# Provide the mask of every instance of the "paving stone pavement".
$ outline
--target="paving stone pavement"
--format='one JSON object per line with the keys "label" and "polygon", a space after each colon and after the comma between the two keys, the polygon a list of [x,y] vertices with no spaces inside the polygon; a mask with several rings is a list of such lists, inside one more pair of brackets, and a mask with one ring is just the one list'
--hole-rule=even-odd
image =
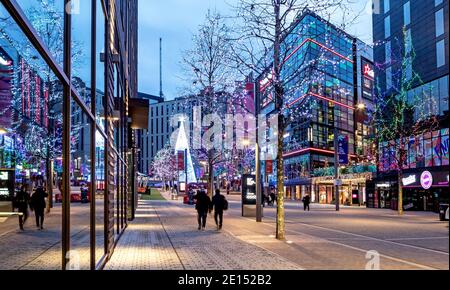
{"label": "paving stone pavement", "polygon": [[169,202],[163,201],[141,201],[136,220],[131,223],[119,242],[112,258],[106,266],[104,270],[258,270],[301,269],[299,265],[292,263],[278,255],[259,247],[245,242],[224,231],[216,232],[210,217],[207,230],[203,232],[197,230],[195,213],[189,208],[180,208]]}

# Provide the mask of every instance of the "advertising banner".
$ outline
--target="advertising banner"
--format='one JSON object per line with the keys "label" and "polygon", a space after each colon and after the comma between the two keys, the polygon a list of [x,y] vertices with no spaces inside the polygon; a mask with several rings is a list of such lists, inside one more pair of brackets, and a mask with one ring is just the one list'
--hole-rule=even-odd
{"label": "advertising banner", "polygon": [[254,175],[243,175],[242,180],[243,180],[242,189],[242,201],[243,205],[256,205],[256,176]]}
{"label": "advertising banner", "polygon": [[180,171],[184,171],[185,169],[185,152],[183,151],[178,151],[177,156],[178,170]]}
{"label": "advertising banner", "polygon": [[273,174],[273,161],[271,160],[267,160],[266,163],[266,174],[270,175]]}
{"label": "advertising banner", "polygon": [[338,139],[338,146],[339,164],[342,165],[348,165],[349,163],[349,137],[347,136],[339,136]]}

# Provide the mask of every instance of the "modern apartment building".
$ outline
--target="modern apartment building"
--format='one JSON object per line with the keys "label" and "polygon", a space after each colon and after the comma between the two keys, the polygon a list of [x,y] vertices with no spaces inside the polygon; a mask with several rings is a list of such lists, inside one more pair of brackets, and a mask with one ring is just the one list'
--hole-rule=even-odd
{"label": "modern apartment building", "polygon": [[[424,134],[409,137],[407,149],[407,164],[405,164],[403,184],[398,184],[395,170],[392,170],[395,163],[389,152],[389,145],[385,142],[379,145],[380,156],[379,173],[374,194],[371,198],[370,206],[378,208],[391,208],[396,205],[395,199],[400,185],[404,190],[404,204],[406,209],[436,211],[440,202],[448,203],[449,195],[448,183],[449,161],[449,131],[448,127],[449,105],[449,0],[383,0],[377,14],[373,14],[373,26],[375,47],[374,54],[377,65],[376,73],[377,87],[379,96],[398,94],[398,85],[404,66],[406,76],[411,76],[414,71],[420,77],[412,83],[407,93],[408,97],[421,99],[416,108],[428,115],[437,117],[439,121],[439,126],[430,132],[424,128]],[[432,181],[424,187],[424,178]]]}

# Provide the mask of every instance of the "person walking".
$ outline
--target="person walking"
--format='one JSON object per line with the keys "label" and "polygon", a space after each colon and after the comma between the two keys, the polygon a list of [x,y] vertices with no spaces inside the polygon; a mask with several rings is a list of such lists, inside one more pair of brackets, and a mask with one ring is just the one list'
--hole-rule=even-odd
{"label": "person walking", "polygon": [[23,185],[20,190],[17,194],[14,199],[14,208],[18,210],[18,212],[23,215],[19,215],[19,224],[20,230],[24,231],[24,225],[28,218],[28,206],[30,199],[30,197],[27,191],[27,186]]}
{"label": "person walking", "polygon": [[303,197],[302,201],[304,205],[304,211],[308,210],[309,211],[310,211],[310,207],[311,199],[309,195],[307,195]]}
{"label": "person walking", "polygon": [[34,210],[36,219],[36,225],[38,229],[43,230],[44,218],[44,211],[46,207],[46,203],[45,199],[46,197],[47,199],[48,195],[42,186],[39,186],[31,197],[31,202],[32,210]]}
{"label": "person walking", "polygon": [[228,209],[228,202],[225,197],[221,194],[219,189],[216,189],[216,193],[212,200],[212,201],[210,209],[211,212],[214,208],[214,217],[217,228],[218,231],[222,229],[223,225],[223,212]]}
{"label": "person walking", "polygon": [[276,198],[275,189],[272,189],[270,195],[271,200],[270,202],[271,206],[274,206],[276,201]]}
{"label": "person walking", "polygon": [[199,190],[194,198],[195,201],[196,199],[196,208],[198,215],[198,226],[199,224],[198,230],[205,230],[206,226],[208,212],[210,208],[211,200],[204,190]]}

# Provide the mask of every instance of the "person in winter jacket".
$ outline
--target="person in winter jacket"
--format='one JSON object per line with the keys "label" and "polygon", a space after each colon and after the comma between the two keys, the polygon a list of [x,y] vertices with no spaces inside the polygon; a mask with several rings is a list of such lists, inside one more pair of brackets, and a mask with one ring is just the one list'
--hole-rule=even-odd
{"label": "person in winter jacket", "polygon": [[201,190],[197,192],[198,193],[194,196],[194,200],[196,200],[196,208],[198,215],[198,230],[205,230],[206,226],[208,212],[210,208],[211,204],[211,201],[209,197],[204,190]]}
{"label": "person in winter jacket", "polygon": [[27,188],[24,184],[24,186],[22,186],[20,190],[15,197],[13,205],[15,209],[18,209],[18,212],[23,214],[19,216],[19,226],[22,231],[24,230],[24,225],[26,221],[28,218],[28,207],[30,199],[30,197],[26,189]]}
{"label": "person in winter jacket", "polygon": [[42,186],[39,186],[31,197],[31,202],[32,210],[34,210],[36,219],[36,225],[38,229],[43,230],[44,218],[45,218],[44,213],[46,206],[46,200],[45,200],[48,196],[48,195]]}
{"label": "person in winter jacket", "polygon": [[213,197],[210,210],[214,210],[214,215],[215,221],[217,228],[217,230],[221,230],[223,226],[223,212],[228,209],[228,203],[225,197],[221,194],[219,189],[217,189],[216,192],[215,196]]}

